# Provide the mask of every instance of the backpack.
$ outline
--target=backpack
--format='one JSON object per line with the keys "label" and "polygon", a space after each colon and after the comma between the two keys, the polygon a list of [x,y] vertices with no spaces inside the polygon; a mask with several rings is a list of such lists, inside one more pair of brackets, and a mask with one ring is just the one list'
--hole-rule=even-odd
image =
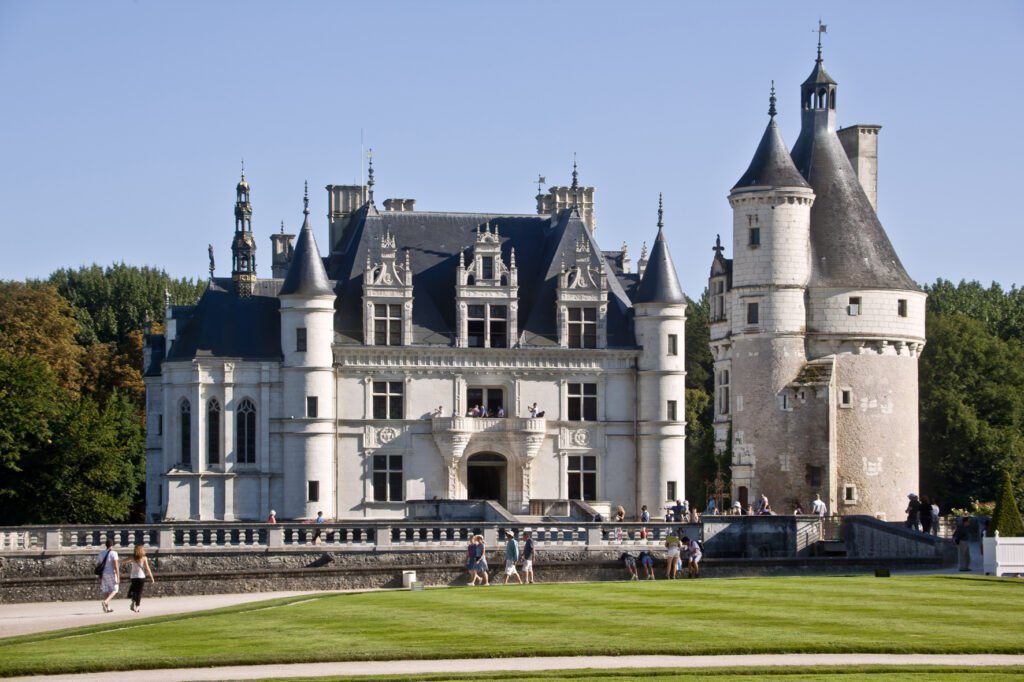
{"label": "backpack", "polygon": [[110,550],[108,549],[102,561],[95,566],[94,570],[95,576],[102,576],[104,571],[105,566],[109,557]]}

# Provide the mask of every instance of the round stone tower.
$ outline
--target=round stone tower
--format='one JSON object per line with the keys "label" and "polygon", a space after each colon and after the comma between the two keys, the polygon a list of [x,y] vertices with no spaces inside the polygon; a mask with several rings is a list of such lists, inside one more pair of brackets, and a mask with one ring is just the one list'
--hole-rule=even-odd
{"label": "round stone tower", "polygon": [[638,361],[637,403],[638,407],[638,424],[637,443],[638,473],[636,506],[647,505],[654,517],[667,502],[685,496],[685,354],[684,350],[686,301],[664,237],[662,204],[659,196],[658,233],[634,300],[634,322],[638,345],[643,348]]}
{"label": "round stone tower", "polygon": [[313,519],[320,510],[328,519],[336,516],[334,437],[336,395],[333,368],[334,306],[335,298],[309,223],[308,187],[304,202],[304,221],[287,275],[279,292],[283,361],[282,369],[283,437],[284,519]]}

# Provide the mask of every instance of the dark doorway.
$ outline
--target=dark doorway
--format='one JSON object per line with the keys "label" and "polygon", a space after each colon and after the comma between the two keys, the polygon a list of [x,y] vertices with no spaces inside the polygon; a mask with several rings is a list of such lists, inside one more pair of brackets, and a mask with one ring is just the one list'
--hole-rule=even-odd
{"label": "dark doorway", "polygon": [[748,494],[748,488],[745,486],[739,486],[738,491],[738,500],[741,506],[742,512],[746,514],[746,510],[749,503]]}
{"label": "dark doorway", "polygon": [[493,453],[480,453],[471,456],[467,461],[467,498],[473,500],[491,500],[496,501],[505,506],[507,505],[507,461],[503,456]]}

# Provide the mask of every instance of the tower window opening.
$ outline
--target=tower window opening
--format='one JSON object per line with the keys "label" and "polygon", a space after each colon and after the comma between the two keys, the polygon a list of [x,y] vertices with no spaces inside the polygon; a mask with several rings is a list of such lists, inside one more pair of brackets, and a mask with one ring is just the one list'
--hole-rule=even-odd
{"label": "tower window opening", "polygon": [[754,247],[760,246],[761,240],[760,228],[749,228],[749,238],[748,242],[749,246]]}
{"label": "tower window opening", "polygon": [[730,408],[730,374],[729,370],[722,370],[718,375],[717,381],[718,397],[718,412],[721,416],[729,414]]}
{"label": "tower window opening", "polygon": [[861,306],[861,297],[849,297],[848,314],[851,316],[856,316],[860,314]]}
{"label": "tower window opening", "polygon": [[846,484],[844,487],[844,496],[843,494],[844,503],[852,504],[857,502],[857,490],[855,484]]}
{"label": "tower window opening", "polygon": [[296,329],[296,352],[306,352],[307,348],[307,328],[301,327]]}
{"label": "tower window opening", "polygon": [[852,407],[852,389],[842,389],[840,392],[840,407],[845,407],[847,408]]}
{"label": "tower window opening", "polygon": [[759,302],[752,302],[747,304],[747,324],[751,325],[755,325],[759,323]]}
{"label": "tower window opening", "polygon": [[306,418],[318,418],[318,397],[312,396],[307,396],[306,401]]}
{"label": "tower window opening", "polygon": [[675,421],[678,419],[677,408],[677,400],[668,400],[667,403],[667,421]]}
{"label": "tower window opening", "polygon": [[307,481],[307,501],[312,502],[319,502],[319,481]]}
{"label": "tower window opening", "polygon": [[668,344],[667,355],[672,356],[678,356],[678,335],[674,334],[668,334]]}
{"label": "tower window opening", "polygon": [[897,308],[898,316],[906,318],[908,316],[907,303],[907,299],[899,299],[897,302]]}
{"label": "tower window opening", "polygon": [[807,465],[806,468],[805,480],[807,484],[813,488],[819,488],[822,484],[822,467],[813,465]]}

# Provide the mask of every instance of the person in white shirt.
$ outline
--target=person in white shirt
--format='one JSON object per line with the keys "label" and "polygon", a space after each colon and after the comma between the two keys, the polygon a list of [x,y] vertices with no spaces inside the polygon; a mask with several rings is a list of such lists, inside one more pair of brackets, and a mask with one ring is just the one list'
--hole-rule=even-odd
{"label": "person in white shirt", "polygon": [[119,558],[117,552],[112,549],[114,543],[109,537],[106,541],[106,550],[98,555],[96,563],[100,579],[100,590],[103,595],[102,606],[104,612],[109,613],[113,611],[109,603],[119,591]]}
{"label": "person in white shirt", "polygon": [[133,556],[128,561],[130,568],[130,578],[129,597],[131,600],[131,610],[136,613],[140,612],[140,607],[143,590],[147,576],[150,582],[155,582],[148,560],[146,556],[144,547],[137,543],[134,548]]}
{"label": "person in white shirt", "polygon": [[811,505],[812,514],[816,515],[820,518],[825,516],[827,513],[827,505],[820,499],[820,494],[816,494],[814,500]]}

